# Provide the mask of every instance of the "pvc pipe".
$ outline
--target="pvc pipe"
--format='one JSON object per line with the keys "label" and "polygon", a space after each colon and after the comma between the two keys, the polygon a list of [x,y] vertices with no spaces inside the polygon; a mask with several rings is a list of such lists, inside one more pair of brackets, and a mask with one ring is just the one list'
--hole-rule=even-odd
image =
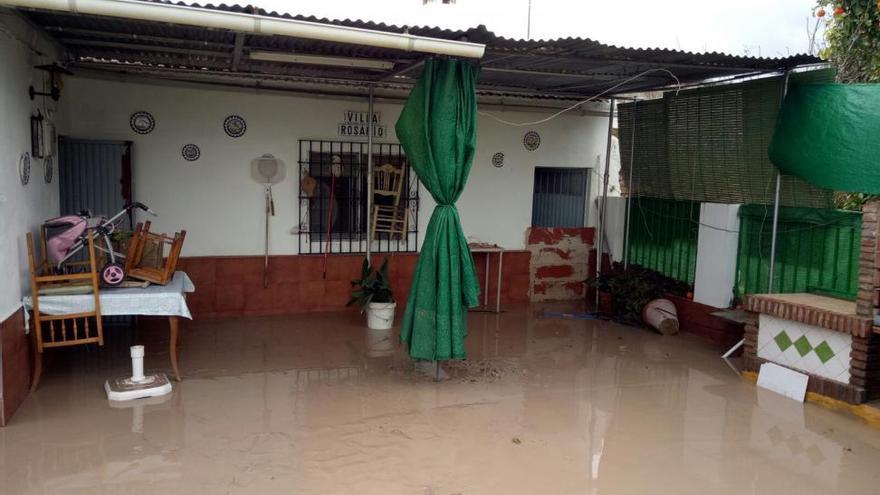
{"label": "pvc pipe", "polygon": [[726,359],[730,357],[735,351],[744,345],[744,339],[742,339],[722,355],[722,358]]}
{"label": "pvc pipe", "polygon": [[777,235],[780,197],[781,183],[781,173],[777,172],[776,181],[774,203],[772,224],[770,252],[768,274],[768,293],[772,294],[774,289],[775,254],[776,254]]}
{"label": "pvc pipe", "polygon": [[130,347],[130,353],[132,361],[132,372],[131,381],[137,383],[141,383],[145,381],[143,370],[144,345],[136,345]]}
{"label": "pvc pipe", "polygon": [[328,24],[234,12],[229,12],[172,4],[148,2],[133,0],[0,0],[0,6],[18,7],[170,23],[264,35],[276,35],[370,46],[413,52],[420,52],[466,58],[482,58],[486,49],[483,44],[441,39]]}

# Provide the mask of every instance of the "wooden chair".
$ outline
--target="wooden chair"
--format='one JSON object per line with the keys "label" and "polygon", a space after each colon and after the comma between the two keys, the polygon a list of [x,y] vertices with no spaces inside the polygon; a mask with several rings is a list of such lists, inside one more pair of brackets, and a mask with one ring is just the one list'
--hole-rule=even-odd
{"label": "wooden chair", "polygon": [[[61,347],[97,343],[100,347],[104,344],[100,304],[100,285],[92,233],[88,232],[88,261],[64,264],[69,268],[74,265],[86,267],[84,272],[55,275],[45,253],[45,235],[41,236],[41,243],[44,248],[42,259],[38,262],[36,258],[33,239],[31,233],[27,233],[26,238],[32,290],[33,328],[35,343],[34,351],[35,355],[31,389],[36,389],[40,379],[42,368],[42,354],[46,348]],[[94,309],[90,311],[60,315],[43,315],[40,310],[40,294],[53,291],[74,291],[79,288],[90,288],[94,299]]]}
{"label": "wooden chair", "polygon": [[400,200],[404,183],[404,167],[396,167],[391,164],[385,164],[374,169],[373,176],[373,195],[377,196],[391,198],[391,205],[373,203],[370,239],[376,240],[376,233],[381,232],[389,234],[391,237],[398,236],[402,238],[406,233],[408,224],[408,210],[407,205],[400,205]]}
{"label": "wooden chair", "polygon": [[[175,271],[186,234],[185,229],[171,236],[149,232],[152,223],[148,221],[142,224],[138,223],[132,235],[126,260],[125,273],[129,277],[147,281],[161,285],[167,284],[172,278]],[[158,266],[147,266],[143,265],[145,249],[150,244],[158,246],[160,259],[164,259],[164,265]],[[170,245],[168,256],[164,258],[164,249],[166,245]]]}

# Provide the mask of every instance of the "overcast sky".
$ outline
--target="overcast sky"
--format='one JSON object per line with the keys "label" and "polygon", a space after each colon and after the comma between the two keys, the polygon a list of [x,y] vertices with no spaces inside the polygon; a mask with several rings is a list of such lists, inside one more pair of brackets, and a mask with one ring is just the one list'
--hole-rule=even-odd
{"label": "overcast sky", "polygon": [[[775,57],[807,52],[808,46],[807,23],[812,23],[811,12],[816,0],[618,0],[610,1],[588,0],[532,0],[532,38],[586,37],[610,44],[639,47],[658,47],[696,51],[714,51]],[[518,38],[525,38],[529,0],[457,0],[456,5],[444,5],[438,0],[436,4],[423,5],[421,0],[253,0],[249,2],[268,9],[322,17],[362,19],[404,25],[427,25],[451,28],[465,28],[483,24],[499,35]]]}

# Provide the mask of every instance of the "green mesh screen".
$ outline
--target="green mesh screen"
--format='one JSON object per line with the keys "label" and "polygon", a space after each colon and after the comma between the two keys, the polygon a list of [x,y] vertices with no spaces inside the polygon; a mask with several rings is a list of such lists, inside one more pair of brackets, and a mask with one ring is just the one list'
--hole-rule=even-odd
{"label": "green mesh screen", "polygon": [[695,275],[700,205],[696,202],[638,197],[632,199],[631,206],[629,228],[627,234],[627,247],[629,263],[638,265],[655,270],[677,280],[693,284]]}
{"label": "green mesh screen", "polygon": [[[861,213],[836,210],[790,207],[780,207],[776,262],[774,270],[774,292],[786,293],[799,292],[813,292],[851,299],[856,297],[858,281],[858,267],[861,233]],[[740,208],[740,228],[735,292],[737,297],[752,293],[767,293],[773,210],[770,206],[759,205],[745,205]]]}
{"label": "green mesh screen", "polygon": [[[701,88],[666,94],[660,99],[619,105],[618,119],[621,155],[621,175],[624,182],[629,182],[630,164],[632,159],[632,180],[622,188],[630,195],[679,200],[735,204],[773,204],[775,190],[776,170],[768,159],[767,151],[774,129],[782,92],[782,78],[772,78],[743,83]],[[812,186],[796,177],[782,177],[781,205],[825,208],[831,206],[832,192]],[[795,79],[833,77],[833,74],[820,75],[809,74],[791,76]]]}

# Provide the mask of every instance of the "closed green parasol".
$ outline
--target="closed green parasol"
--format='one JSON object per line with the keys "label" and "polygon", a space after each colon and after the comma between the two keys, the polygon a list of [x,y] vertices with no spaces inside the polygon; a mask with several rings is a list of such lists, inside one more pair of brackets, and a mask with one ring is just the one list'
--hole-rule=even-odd
{"label": "closed green parasol", "polygon": [[412,91],[395,126],[396,132],[412,167],[437,204],[429,222],[415,272],[401,331],[401,341],[408,345],[411,358],[434,360],[463,359],[465,355],[464,340],[467,334],[467,308],[478,305],[479,287],[472,257],[462,230],[455,203],[463,191],[471,168],[476,146],[476,100],[475,89],[477,69],[463,60],[431,60],[426,62],[422,75]]}

